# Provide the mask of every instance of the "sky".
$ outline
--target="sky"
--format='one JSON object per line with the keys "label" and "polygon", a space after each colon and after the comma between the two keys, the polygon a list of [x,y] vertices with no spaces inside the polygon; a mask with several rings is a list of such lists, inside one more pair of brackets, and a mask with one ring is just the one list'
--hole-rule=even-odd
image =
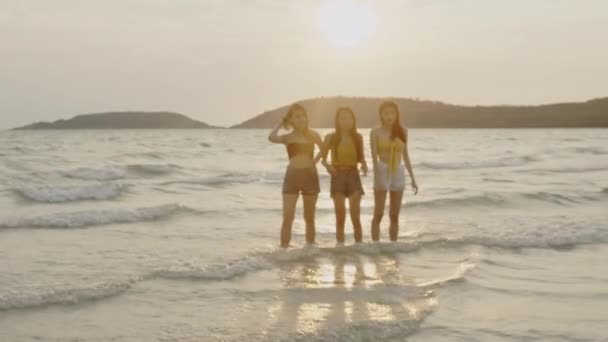
{"label": "sky", "polygon": [[608,0],[196,0],[0,0],[0,130],[39,121],[51,121],[84,113],[127,110],[176,111],[211,124],[227,126],[236,124],[262,112],[306,98],[335,95],[412,97],[465,105],[504,104],[536,104],[577,101],[608,96]]}

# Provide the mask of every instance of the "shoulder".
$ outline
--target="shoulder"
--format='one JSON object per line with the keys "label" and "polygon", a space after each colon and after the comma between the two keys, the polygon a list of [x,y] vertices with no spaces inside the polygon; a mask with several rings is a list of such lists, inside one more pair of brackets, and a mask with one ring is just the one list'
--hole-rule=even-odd
{"label": "shoulder", "polygon": [[309,131],[310,137],[314,139],[316,141],[320,141],[321,139],[321,135],[317,132],[314,130],[310,129]]}
{"label": "shoulder", "polygon": [[293,132],[294,131],[291,131],[287,133],[283,135],[282,134],[282,139],[284,144],[288,144],[292,142]]}

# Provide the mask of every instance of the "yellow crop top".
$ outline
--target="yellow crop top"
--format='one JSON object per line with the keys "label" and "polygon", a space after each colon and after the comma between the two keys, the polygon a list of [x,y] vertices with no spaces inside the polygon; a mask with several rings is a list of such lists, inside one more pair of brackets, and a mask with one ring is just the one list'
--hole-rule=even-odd
{"label": "yellow crop top", "polygon": [[378,153],[389,153],[389,161],[387,170],[387,174],[390,176],[393,173],[397,172],[399,161],[403,152],[405,144],[402,140],[397,138],[392,140],[378,138]]}
{"label": "yellow crop top", "polygon": [[337,166],[356,166],[358,162],[358,157],[356,148],[353,143],[346,144],[340,143],[334,148],[332,148],[332,165]]}

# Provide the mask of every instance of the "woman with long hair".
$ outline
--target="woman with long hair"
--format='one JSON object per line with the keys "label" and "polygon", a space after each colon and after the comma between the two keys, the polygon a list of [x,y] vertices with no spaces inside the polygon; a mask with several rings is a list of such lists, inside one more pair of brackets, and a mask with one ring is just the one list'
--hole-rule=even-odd
{"label": "woman with long hair", "polygon": [[[353,225],[355,242],[362,242],[362,228],[360,218],[360,206],[361,198],[364,193],[359,174],[359,165],[364,175],[367,175],[367,167],[364,156],[362,135],[357,132],[356,119],[354,112],[348,107],[342,107],[335,112],[335,132],[326,135],[324,142],[323,163],[331,177],[330,193],[334,203],[336,219],[336,239],[338,243],[344,243],[345,238],[344,234],[346,213],[345,202],[348,198],[351,221]],[[331,164],[327,162],[328,153],[331,152]]]}
{"label": "woman with long hair", "polygon": [[[316,164],[321,158],[322,143],[320,135],[316,132],[309,128],[309,122],[306,109],[300,104],[291,105],[286,114],[272,130],[268,138],[272,142],[286,145],[289,160],[284,179],[282,191],[283,195],[283,219],[280,239],[282,248],[289,247],[297,200],[300,194],[302,194],[304,205],[304,216],[306,227],[306,242],[313,245],[315,241],[315,208],[319,190],[319,181]],[[292,129],[289,133],[282,135],[277,134],[281,128]],[[319,152],[314,156],[314,145],[319,147]]]}
{"label": "woman with long hair", "polygon": [[408,151],[408,131],[400,124],[400,113],[397,103],[390,101],[385,101],[380,105],[379,110],[381,126],[373,129],[370,134],[370,141],[372,157],[374,165],[374,188],[375,200],[371,231],[373,241],[378,241],[380,237],[380,223],[385,210],[386,194],[390,193],[390,200],[389,215],[390,221],[389,236],[391,241],[397,241],[399,230],[399,214],[406,181],[405,176],[404,163],[411,178],[411,185],[415,195],[418,191]]}

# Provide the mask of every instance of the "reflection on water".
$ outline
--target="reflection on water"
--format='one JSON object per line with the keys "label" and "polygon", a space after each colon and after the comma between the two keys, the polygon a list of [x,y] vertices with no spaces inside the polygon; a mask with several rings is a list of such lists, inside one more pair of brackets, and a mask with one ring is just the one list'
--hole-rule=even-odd
{"label": "reflection on water", "polygon": [[397,255],[364,256],[355,254],[340,254],[327,257],[319,257],[304,263],[281,265],[280,274],[283,285],[278,303],[269,308],[268,312],[278,330],[294,331],[301,335],[313,335],[322,330],[330,330],[334,327],[356,323],[409,321],[420,322],[437,303],[435,298],[423,288],[417,287],[413,280],[403,276],[399,271],[399,259]]}

